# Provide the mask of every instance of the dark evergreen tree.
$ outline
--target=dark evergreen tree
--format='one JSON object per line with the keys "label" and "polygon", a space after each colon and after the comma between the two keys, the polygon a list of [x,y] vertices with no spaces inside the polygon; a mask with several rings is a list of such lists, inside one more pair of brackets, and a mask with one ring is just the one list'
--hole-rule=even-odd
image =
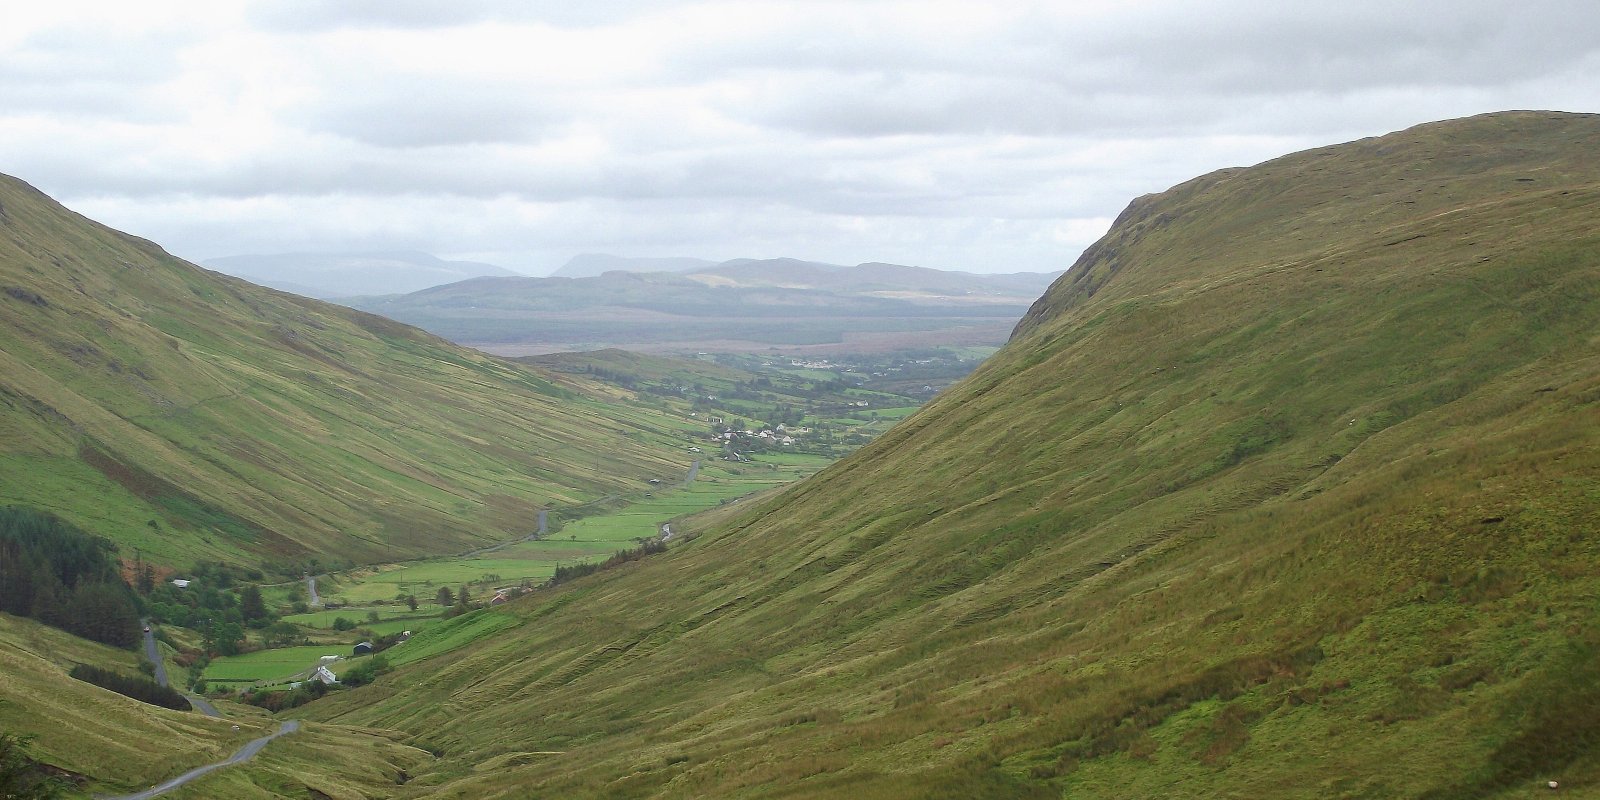
{"label": "dark evergreen tree", "polygon": [[73,591],[65,606],[61,627],[79,636],[119,647],[131,647],[139,641],[139,631],[137,610],[125,585],[96,582],[85,582],[79,584]]}
{"label": "dark evergreen tree", "polygon": [[65,782],[47,773],[26,754],[26,746],[30,737],[19,737],[7,732],[0,732],[0,798],[15,798],[19,800],[48,800],[64,796],[67,789]]}
{"label": "dark evergreen tree", "polygon": [[136,582],[136,587],[139,592],[144,595],[149,595],[154,589],[156,584],[154,570],[152,566],[146,564],[137,573]]}
{"label": "dark evergreen tree", "polygon": [[137,638],[137,617],[133,597],[121,578],[112,543],[83,532],[53,516],[18,507],[0,508],[0,610],[31,617],[85,637],[120,646],[132,645]]}
{"label": "dark evergreen tree", "polygon": [[249,623],[267,620],[270,616],[265,604],[258,586],[252,584],[244,587],[240,594],[240,603],[239,610],[244,622]]}

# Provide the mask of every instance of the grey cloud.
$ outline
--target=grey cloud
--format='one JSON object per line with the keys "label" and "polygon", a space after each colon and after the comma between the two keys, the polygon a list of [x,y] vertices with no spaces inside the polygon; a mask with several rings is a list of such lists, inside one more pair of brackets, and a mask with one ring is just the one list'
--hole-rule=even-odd
{"label": "grey cloud", "polygon": [[[0,141],[11,171],[115,224],[199,258],[267,250],[409,247],[445,254],[498,254],[488,261],[537,271],[584,250],[725,257],[788,255],[836,261],[882,260],[974,269],[1053,269],[1070,263],[1100,220],[1115,215],[1131,198],[1219,167],[1254,163],[1292,150],[1384,132],[1423,121],[1513,107],[1594,102],[1600,70],[1600,4],[1527,0],[1511,10],[1498,2],[1288,4],[1277,2],[1106,4],[1095,15],[1064,3],[996,4],[996,26],[922,25],[882,4],[784,5],[752,5],[680,10],[656,3],[522,4],[294,1],[253,5],[246,31],[211,22],[240,46],[238,63],[197,63],[227,50],[184,30],[136,36],[60,28],[0,51]],[[651,43],[643,58],[576,77],[516,74],[515,36],[494,26],[505,21],[558,28],[596,26],[575,40],[540,29],[541,42]],[[508,73],[489,80],[454,75],[447,50],[409,61],[410,47],[457,46],[478,32],[490,32]],[[192,123],[220,137],[199,153],[171,143],[202,140]],[[486,58],[462,71],[493,72],[501,62]]]}
{"label": "grey cloud", "polygon": [[568,120],[548,103],[537,102],[510,86],[467,85],[457,80],[397,77],[387,82],[350,91],[331,91],[322,102],[300,109],[288,118],[314,132],[325,132],[381,147],[423,147],[533,141]]}
{"label": "grey cloud", "polygon": [[585,26],[611,23],[641,10],[662,5],[644,0],[587,0],[583,2],[535,3],[507,3],[494,0],[454,0],[445,4],[434,0],[343,0],[333,3],[316,0],[274,0],[252,6],[249,13],[252,21],[268,31],[303,33],[347,29],[430,29],[489,22],[538,22],[561,26]]}
{"label": "grey cloud", "polygon": [[149,101],[144,88],[180,76],[182,67],[175,53],[187,38],[177,35],[134,37],[111,30],[83,30],[52,28],[33,34],[5,51],[0,59],[0,107],[9,113],[45,112],[146,121],[170,115],[170,109]]}
{"label": "grey cloud", "polygon": [[1242,106],[1269,104],[1279,95],[1335,96],[1404,86],[1423,92],[1537,79],[1599,51],[1600,4],[1536,1],[1512,11],[1498,3],[1472,2],[1442,4],[1344,3],[1326,6],[1268,3],[1139,5],[1114,16],[1077,18],[1035,13],[994,34],[959,43],[909,38],[891,31],[830,36],[825,22],[790,32],[780,42],[738,43],[681,53],[674,64],[689,77],[755,74],[769,90],[746,120],[825,135],[862,136],[952,132],[1077,133],[1159,129],[1227,120]]}

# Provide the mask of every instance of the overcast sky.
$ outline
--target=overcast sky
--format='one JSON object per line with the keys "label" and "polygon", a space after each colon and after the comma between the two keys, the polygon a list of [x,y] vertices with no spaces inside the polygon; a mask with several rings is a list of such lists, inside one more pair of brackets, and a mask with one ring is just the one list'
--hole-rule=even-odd
{"label": "overcast sky", "polygon": [[996,2],[532,2],[369,0],[160,3],[11,2],[0,16],[0,171],[19,176],[89,217],[154,240],[188,260],[247,253],[413,248],[543,275],[580,252],[713,258],[788,256],[841,263],[884,261],[982,272],[1063,269],[1131,199],[1204,172],[1445,118],[1519,107],[1600,112],[1600,2],[1491,2]]}

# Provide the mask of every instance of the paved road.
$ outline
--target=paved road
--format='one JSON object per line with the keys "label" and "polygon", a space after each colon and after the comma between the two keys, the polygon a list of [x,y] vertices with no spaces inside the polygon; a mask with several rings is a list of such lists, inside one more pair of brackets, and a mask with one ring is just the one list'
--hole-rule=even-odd
{"label": "paved road", "polygon": [[323,604],[317,591],[316,584],[316,576],[309,576],[307,580],[309,599],[309,606],[322,606]]}
{"label": "paved road", "polygon": [[697,459],[692,464],[689,470],[683,485],[687,486],[693,483],[696,479],[701,466],[701,461]]}
{"label": "paved road", "polygon": [[145,632],[143,633],[145,657],[154,665],[154,678],[161,687],[168,687],[169,683],[163,660],[159,653],[150,624],[148,619],[140,619]]}
{"label": "paved road", "polygon": [[537,520],[537,535],[542,536],[546,535],[548,530],[548,510],[542,509],[538,511]]}
{"label": "paved road", "polygon": [[124,795],[96,795],[97,800],[148,800],[175,789],[215,770],[247,761],[258,753],[272,740],[299,729],[300,721],[290,720],[284,722],[277,732],[248,742],[241,750],[226,760],[197,768],[157,786],[139,793]]}
{"label": "paved road", "polygon": [[194,708],[204,715],[212,717],[220,717],[222,716],[218,710],[204,698],[197,695],[187,694],[185,696]]}
{"label": "paved road", "polygon": [[[154,678],[160,686],[166,687],[170,685],[164,662],[160,655],[151,627],[147,619],[141,619],[141,625],[145,628],[144,637],[144,648],[145,656],[154,665]],[[186,694],[185,696],[190,702],[194,709],[207,716],[220,717],[220,712],[205,699],[196,695]]]}

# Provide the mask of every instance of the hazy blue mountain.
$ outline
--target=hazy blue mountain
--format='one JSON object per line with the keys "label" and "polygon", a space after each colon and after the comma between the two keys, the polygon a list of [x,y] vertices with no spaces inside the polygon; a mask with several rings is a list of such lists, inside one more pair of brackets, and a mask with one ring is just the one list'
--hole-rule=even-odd
{"label": "hazy blue mountain", "polygon": [[206,267],[265,286],[321,299],[369,295],[405,294],[436,286],[482,276],[512,276],[518,273],[487,263],[444,260],[427,253],[415,251],[385,251],[379,252],[252,254],[211,259],[200,262]]}
{"label": "hazy blue mountain", "polygon": [[739,259],[688,272],[610,270],[592,277],[483,277],[398,296],[344,298],[343,303],[420,327],[450,339],[507,354],[606,347],[665,352],[766,351],[781,347],[839,347],[858,352],[941,345],[998,346],[1009,334],[1010,328],[1059,273],[977,274],[877,263],[847,266],[781,259]]}
{"label": "hazy blue mountain", "polygon": [[716,266],[717,262],[703,259],[684,257],[626,257],[595,253],[576,255],[550,276],[573,278],[598,276],[609,271],[643,272],[684,272]]}
{"label": "hazy blue mountain", "polygon": [[779,258],[762,260],[738,259],[689,273],[689,277],[711,284],[818,289],[855,294],[890,293],[905,296],[925,295],[951,297],[1008,296],[1036,296],[1043,293],[1061,272],[1035,273],[982,274],[876,262],[847,266]]}

